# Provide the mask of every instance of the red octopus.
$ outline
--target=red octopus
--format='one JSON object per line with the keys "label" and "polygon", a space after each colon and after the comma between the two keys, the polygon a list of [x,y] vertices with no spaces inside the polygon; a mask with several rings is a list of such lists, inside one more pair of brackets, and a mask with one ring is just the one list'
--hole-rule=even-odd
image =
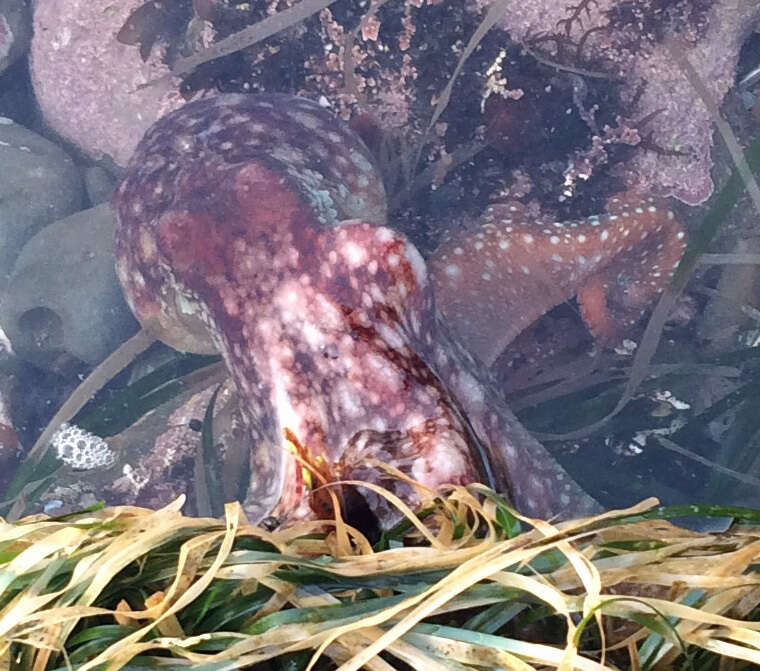
{"label": "red octopus", "polygon": [[[371,156],[359,138],[328,111],[308,100],[282,95],[227,95],[193,102],[159,120],[142,139],[113,200],[117,218],[117,271],[133,310],[144,327],[169,344],[190,352],[221,351],[240,395],[251,432],[250,483],[244,506],[254,521],[270,515],[312,516],[302,467],[287,447],[297,443],[311,462],[340,477],[385,483],[413,504],[416,498],[410,487],[392,479],[370,459],[385,461],[430,487],[482,479],[505,492],[524,513],[540,516],[583,514],[599,508],[517,421],[483,367],[449,332],[436,308],[426,265],[416,248],[401,234],[386,227],[385,194]],[[368,493],[371,503],[384,525],[394,516]],[[433,266],[446,268],[442,252]]]}

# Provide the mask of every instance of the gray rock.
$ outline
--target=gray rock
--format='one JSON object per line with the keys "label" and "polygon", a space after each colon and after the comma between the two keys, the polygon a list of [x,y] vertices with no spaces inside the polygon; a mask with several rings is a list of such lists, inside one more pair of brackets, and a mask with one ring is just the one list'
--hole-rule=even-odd
{"label": "gray rock", "polygon": [[83,188],[80,173],[69,156],[58,146],[7,118],[0,116],[0,289],[5,285],[21,248],[30,238],[47,225],[81,209],[83,198]]}
{"label": "gray rock", "polygon": [[84,171],[84,181],[88,198],[91,204],[94,205],[110,201],[114,191],[116,183],[116,179],[107,171],[103,167],[95,165],[88,168]]}
{"label": "gray rock", "polygon": [[56,369],[66,357],[73,357],[90,365],[95,365],[137,330],[137,324],[123,298],[121,288],[115,275],[113,242],[115,223],[108,204],[104,204],[76,214],[46,227],[27,243],[19,256],[0,306],[0,320],[17,355],[41,367]]}
{"label": "gray rock", "polygon": [[28,50],[31,37],[31,18],[27,3],[23,0],[0,0],[0,74],[4,71]]}

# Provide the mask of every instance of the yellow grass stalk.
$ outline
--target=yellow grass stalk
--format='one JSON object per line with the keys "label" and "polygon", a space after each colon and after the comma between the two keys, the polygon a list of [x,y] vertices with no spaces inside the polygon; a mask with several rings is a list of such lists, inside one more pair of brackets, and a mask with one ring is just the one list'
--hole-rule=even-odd
{"label": "yellow grass stalk", "polygon": [[[747,528],[718,535],[691,532],[658,520],[617,523],[623,517],[640,516],[654,507],[656,500],[593,518],[556,523],[520,517],[531,529],[509,539],[498,518],[507,510],[494,494],[478,485],[433,492],[418,487],[420,498],[432,507],[422,519],[381,487],[360,482],[396,505],[411,525],[388,550],[376,551],[362,533],[344,522],[335,488],[330,487],[336,512],[333,520],[306,522],[271,532],[248,525],[238,504],[227,504],[224,520],[189,518],[180,514],[181,500],[157,511],[122,506],[55,520],[37,516],[11,524],[0,521],[0,671],[10,668],[12,650],[22,650],[23,670],[40,671],[65,664],[73,649],[69,641],[83,622],[112,622],[125,628],[117,640],[108,640],[77,663],[80,671],[101,667],[116,671],[138,655],[168,655],[191,664],[215,663],[221,671],[251,665],[295,651],[311,651],[310,667],[324,654],[342,671],[395,669],[393,660],[433,671],[500,667],[526,671],[545,667],[594,671],[613,669],[606,655],[615,650],[630,650],[632,668],[637,668],[639,652],[647,649],[648,663],[671,664],[685,647],[698,647],[724,657],[760,665],[760,623],[745,618],[760,602],[760,531]],[[539,602],[561,619],[564,645],[523,641],[503,634],[462,627],[464,614],[491,607],[535,609]],[[259,609],[246,613],[235,629],[195,630],[200,618],[186,614],[220,584],[234,585],[233,599],[259,598]],[[626,631],[608,646],[603,634],[610,617],[660,625]],[[119,599],[118,581],[123,574],[142,583],[142,601]],[[609,588],[623,583],[630,594],[610,594]],[[587,638],[599,649],[590,657]],[[162,567],[156,576],[147,575],[153,565]],[[581,636],[591,626],[597,637]]]}

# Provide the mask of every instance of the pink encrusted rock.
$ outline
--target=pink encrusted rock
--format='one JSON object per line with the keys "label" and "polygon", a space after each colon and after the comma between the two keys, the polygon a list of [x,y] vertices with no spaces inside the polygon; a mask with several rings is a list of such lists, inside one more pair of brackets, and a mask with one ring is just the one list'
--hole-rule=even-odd
{"label": "pink encrusted rock", "polygon": [[169,111],[182,105],[183,101],[166,65],[162,62],[159,44],[154,46],[146,62],[142,61],[138,48],[118,42],[115,36],[133,10],[143,4],[143,0],[127,0],[115,3],[110,0],[46,0],[35,4],[33,21],[34,29],[31,51],[31,74],[36,97],[46,121],[50,127],[92,157],[98,159],[108,156],[118,165],[125,165],[145,131],[154,121]]}
{"label": "pink encrusted rock", "polygon": [[[629,25],[625,34],[609,27],[611,10],[621,8],[614,0],[579,0],[571,5],[553,0],[536,0],[532,2],[506,3],[500,24],[515,41],[525,43],[542,34],[568,37],[576,44],[587,34],[583,58],[593,58],[598,54],[611,63],[624,82],[624,99],[631,104],[620,123],[628,127],[653,115],[640,129],[641,136],[652,133],[646,142],[660,151],[639,149],[622,169],[624,179],[630,187],[676,198],[690,204],[700,204],[713,193],[711,153],[713,125],[711,116],[664,42],[649,35],[637,40],[635,29]],[[718,0],[708,9],[698,9],[694,3],[678,3],[667,16],[652,18],[652,3],[640,0],[628,4],[663,32],[675,39],[681,52],[687,57],[719,105],[733,83],[740,50],[745,40],[760,24],[760,5],[754,0]],[[479,6],[491,5],[493,0],[476,0]],[[667,20],[678,26],[675,31],[665,24]],[[575,20],[566,23],[576,12]]]}
{"label": "pink encrusted rock", "polygon": [[[106,486],[105,497],[110,502],[117,502],[121,505],[140,505],[150,507],[159,507],[168,503],[181,494],[193,494],[187,481],[201,438],[200,434],[190,428],[190,420],[202,421],[216,384],[183,400],[163,421],[152,418],[149,426],[132,426],[121,435],[125,448],[122,452],[124,459],[121,476]],[[156,423],[166,427],[155,439],[155,444],[147,435]],[[215,434],[215,440],[219,441],[219,436]]]}

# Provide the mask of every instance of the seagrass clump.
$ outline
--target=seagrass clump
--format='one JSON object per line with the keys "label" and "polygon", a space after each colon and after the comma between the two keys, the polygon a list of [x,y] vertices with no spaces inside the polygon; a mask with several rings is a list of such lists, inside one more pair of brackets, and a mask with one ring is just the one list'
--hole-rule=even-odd
{"label": "seagrass clump", "polygon": [[302,523],[272,531],[248,525],[237,503],[227,504],[224,520],[183,516],[181,499],[158,511],[129,507],[103,508],[58,518],[32,516],[15,523],[0,522],[0,669],[107,669],[151,667],[164,669],[305,668],[455,670],[493,668],[518,669],[558,668],[562,669],[667,668],[714,668],[732,658],[735,669],[760,665],[760,623],[756,618],[760,596],[760,529],[745,522],[722,534],[694,533],[662,519],[677,513],[727,514],[753,522],[758,513],[733,509],[662,510],[653,499],[629,509],[559,524],[517,517],[497,495],[478,484],[435,494],[417,488],[425,504],[416,515],[388,492],[374,488],[398,507],[403,520],[374,543],[343,521],[335,489],[329,490],[337,511],[333,520]]}

